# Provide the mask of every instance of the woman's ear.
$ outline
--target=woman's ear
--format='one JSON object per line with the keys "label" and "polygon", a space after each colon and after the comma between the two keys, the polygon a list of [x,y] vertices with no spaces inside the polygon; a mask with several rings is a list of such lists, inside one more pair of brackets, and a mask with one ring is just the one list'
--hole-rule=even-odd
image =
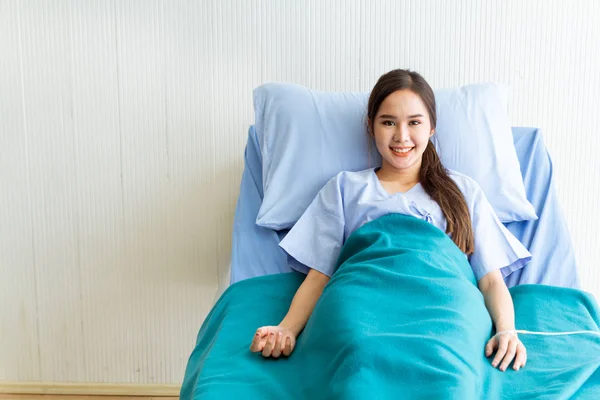
{"label": "woman's ear", "polygon": [[431,137],[435,134],[435,130],[432,130],[430,134],[430,138]]}
{"label": "woman's ear", "polygon": [[374,135],[374,134],[371,127],[372,126],[370,118],[367,118],[367,132],[372,138]]}

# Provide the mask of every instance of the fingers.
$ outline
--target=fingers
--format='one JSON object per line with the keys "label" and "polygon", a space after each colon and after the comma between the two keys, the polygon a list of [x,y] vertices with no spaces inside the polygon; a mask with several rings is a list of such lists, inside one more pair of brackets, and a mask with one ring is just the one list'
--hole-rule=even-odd
{"label": "fingers", "polygon": [[257,352],[262,351],[261,344],[261,336],[259,332],[257,331],[255,334],[250,347],[251,352]]}
{"label": "fingers", "polygon": [[508,345],[508,349],[500,367],[500,371],[505,371],[508,367],[514,358],[519,341],[515,338],[516,339],[511,340]]}
{"label": "fingers", "polygon": [[254,336],[251,344],[250,349],[253,352],[259,352],[263,350],[266,341],[262,338],[267,334],[268,334],[268,329],[264,328],[258,328]]}
{"label": "fingers", "polygon": [[490,357],[492,354],[498,343],[496,339],[496,337],[492,337],[488,342],[485,347],[485,355],[486,357]]}
{"label": "fingers", "polygon": [[521,343],[520,342],[517,346],[517,355],[515,361],[513,365],[513,369],[516,371],[525,366],[527,359],[527,354],[525,346]]}
{"label": "fingers", "polygon": [[492,362],[492,367],[496,368],[505,355],[508,349],[509,339],[507,335],[501,335],[499,339],[498,338],[499,344],[498,349],[494,358]]}
{"label": "fingers", "polygon": [[527,359],[527,355],[526,348],[516,335],[500,335],[491,338],[486,345],[485,352],[487,357],[489,357],[497,345],[497,351],[492,363],[493,368],[497,367],[504,373],[514,359],[513,368],[516,371],[525,366]]}
{"label": "fingers", "polygon": [[281,355],[288,356],[292,353],[295,345],[295,338],[291,333],[286,330],[282,330],[277,327],[266,326],[257,329],[249,349],[253,352],[261,352],[263,357],[268,357],[279,358]]}
{"label": "fingers", "polygon": [[271,354],[273,358],[277,358],[281,355],[282,349],[283,334],[279,331],[276,335],[276,338],[273,350]]}
{"label": "fingers", "polygon": [[294,346],[294,344],[291,337],[287,336],[285,340],[285,344],[283,348],[283,355],[287,356],[286,357],[290,355],[293,350]]}
{"label": "fingers", "polygon": [[275,335],[272,331],[268,336],[266,343],[263,349],[262,354],[264,357],[270,357],[274,348],[276,339]]}

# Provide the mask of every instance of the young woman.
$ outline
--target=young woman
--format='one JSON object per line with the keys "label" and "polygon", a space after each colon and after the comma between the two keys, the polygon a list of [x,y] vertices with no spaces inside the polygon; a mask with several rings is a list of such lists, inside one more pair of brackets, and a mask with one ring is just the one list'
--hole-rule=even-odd
{"label": "young woman", "polygon": [[383,75],[372,90],[368,104],[368,132],[374,139],[382,160],[381,168],[355,172],[342,172],[326,184],[306,211],[280,244],[285,251],[303,265],[308,266],[307,275],[294,297],[287,315],[277,326],[265,326],[258,329],[251,344],[251,351],[260,352],[266,357],[288,356],[294,349],[297,337],[306,324],[325,286],[334,272],[336,262],[343,244],[350,234],[366,223],[389,213],[400,213],[423,219],[446,232],[468,258],[498,334],[490,339],[484,349],[488,358],[497,350],[491,364],[504,372],[514,359],[513,369],[518,370],[526,365],[526,350],[515,332],[514,309],[510,294],[504,282],[501,269],[507,274],[523,266],[531,257],[528,251],[499,221],[481,189],[472,178],[444,169],[430,139],[435,132],[436,120],[435,99],[433,89],[418,73],[406,70],[393,70]]}

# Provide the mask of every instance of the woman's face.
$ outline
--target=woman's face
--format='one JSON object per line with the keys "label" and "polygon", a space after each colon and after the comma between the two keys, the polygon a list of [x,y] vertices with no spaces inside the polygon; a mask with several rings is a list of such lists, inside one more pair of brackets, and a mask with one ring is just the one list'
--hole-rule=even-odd
{"label": "woman's face", "polygon": [[372,123],[373,133],[377,148],[382,157],[382,168],[391,169],[398,172],[414,169],[419,170],[421,163],[422,155],[425,150],[430,138],[433,134],[429,114],[425,105],[419,96],[410,90],[397,90],[384,99]]}

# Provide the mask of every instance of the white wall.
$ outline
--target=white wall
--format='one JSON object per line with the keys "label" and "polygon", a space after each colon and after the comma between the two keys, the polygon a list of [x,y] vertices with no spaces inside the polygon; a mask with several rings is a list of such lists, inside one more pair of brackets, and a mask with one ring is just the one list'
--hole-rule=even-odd
{"label": "white wall", "polygon": [[598,1],[381,1],[365,0],[343,1],[248,1],[0,0],[0,380],[179,383],[199,326],[209,310],[220,277],[225,276],[229,259],[231,224],[242,170],[247,127],[253,122],[251,90],[267,80],[291,81],[325,90],[369,90],[379,75],[396,66],[419,70],[435,88],[491,80],[512,84],[512,124],[542,127],[554,161],[560,197],[575,244],[584,287],[600,296],[600,247],[598,243],[600,176],[598,127],[600,123],[600,6]]}

